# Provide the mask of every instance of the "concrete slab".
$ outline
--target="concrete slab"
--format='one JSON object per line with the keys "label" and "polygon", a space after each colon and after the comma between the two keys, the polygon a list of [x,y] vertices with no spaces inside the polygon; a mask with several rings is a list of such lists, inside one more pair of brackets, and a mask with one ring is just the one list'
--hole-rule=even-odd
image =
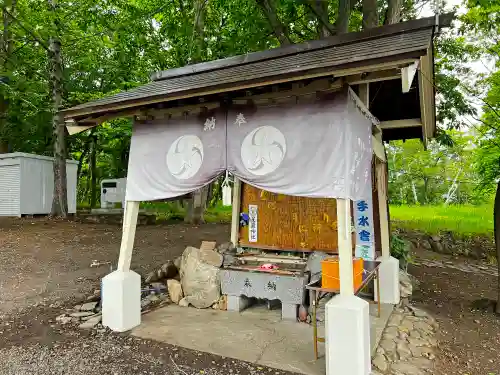
{"label": "concrete slab", "polygon": [[[229,357],[279,369],[309,375],[325,375],[324,345],[319,343],[320,358],[315,362],[313,352],[313,338],[312,325],[281,320],[280,309],[268,310],[261,306],[252,307],[240,313],[209,309],[201,310],[170,305],[145,315],[140,326],[132,330],[133,335],[146,339],[150,339],[195,350],[207,352],[225,357]],[[393,309],[392,305],[382,305],[381,319],[376,317],[376,305],[371,305],[371,338],[373,354],[380,339],[383,330]],[[319,324],[320,337],[324,334],[323,324]]]}

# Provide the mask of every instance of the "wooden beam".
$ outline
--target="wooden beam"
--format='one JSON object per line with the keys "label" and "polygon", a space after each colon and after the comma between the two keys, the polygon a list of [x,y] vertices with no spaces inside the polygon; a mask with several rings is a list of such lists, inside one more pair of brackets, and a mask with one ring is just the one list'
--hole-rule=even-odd
{"label": "wooden beam", "polygon": [[380,240],[382,251],[382,257],[387,260],[390,256],[389,231],[388,211],[387,196],[387,185],[385,177],[386,173],[385,174],[386,168],[385,163],[381,162],[376,162],[376,178],[378,198],[378,203],[380,226]]}
{"label": "wooden beam", "polygon": [[80,126],[76,125],[66,125],[66,128],[69,134],[69,135],[73,135],[79,133],[97,126],[97,124],[95,124],[93,125]]}
{"label": "wooden beam", "polygon": [[360,84],[359,87],[358,96],[361,101],[366,107],[369,111],[370,99],[370,97],[369,84],[367,83],[363,84]]}
{"label": "wooden beam", "polygon": [[394,120],[388,121],[384,121],[380,122],[380,127],[382,130],[387,129],[407,128],[410,127],[422,127],[422,121],[419,117],[414,119]]}
{"label": "wooden beam", "polygon": [[239,229],[241,197],[242,184],[240,180],[235,176],[234,177],[233,187],[232,208],[231,233],[231,241],[235,247],[239,245]]}
{"label": "wooden beam", "polygon": [[136,230],[140,201],[126,201],[124,210],[123,229],[122,238],[120,250],[117,270],[125,272],[130,270],[130,266]]}
{"label": "wooden beam", "polygon": [[418,74],[421,116],[423,127],[423,139],[425,146],[428,140],[434,136],[435,126],[435,108],[434,85],[432,58],[432,51],[429,47],[427,51],[427,55],[421,57],[420,60],[419,70]]}
{"label": "wooden beam", "polygon": [[330,81],[330,79],[320,79],[314,81],[307,85],[299,87],[300,86],[294,84],[294,88],[290,90],[278,91],[255,95],[250,95],[242,97],[238,97],[233,99],[233,103],[238,104],[245,104],[249,101],[256,101],[274,99],[285,98],[297,96],[301,96],[311,94],[318,92],[328,91],[332,91],[341,89],[343,85],[343,79],[338,79],[333,82]]}
{"label": "wooden beam", "polygon": [[416,60],[414,63],[406,67],[401,68],[401,73],[402,91],[403,93],[407,93],[410,91],[412,83],[418,68],[419,64],[419,60]]}
{"label": "wooden beam", "polygon": [[399,69],[389,69],[387,70],[375,72],[358,74],[349,76],[346,78],[346,82],[351,85],[356,85],[366,83],[400,79],[401,77],[401,73]]}
{"label": "wooden beam", "polygon": [[385,151],[384,146],[382,141],[376,137],[372,135],[372,143],[373,153],[380,161],[385,162],[386,160]]}

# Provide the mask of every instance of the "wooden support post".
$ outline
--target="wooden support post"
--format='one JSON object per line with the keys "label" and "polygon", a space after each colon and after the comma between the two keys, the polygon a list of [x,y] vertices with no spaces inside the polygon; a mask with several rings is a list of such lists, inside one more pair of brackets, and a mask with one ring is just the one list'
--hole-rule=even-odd
{"label": "wooden support post", "polygon": [[353,265],[352,250],[351,219],[351,207],[350,200],[346,199],[337,199],[337,213],[338,235],[339,261],[340,291],[341,295],[354,295]]}
{"label": "wooden support post", "polygon": [[126,201],[124,210],[123,229],[122,238],[119,257],[117,270],[122,271],[126,271],[130,270],[130,266],[135,236],[136,229],[140,202],[136,201]]}
{"label": "wooden support post", "polygon": [[232,208],[231,234],[231,241],[234,246],[238,246],[239,238],[239,228],[241,196],[241,182],[235,175],[233,185]]}
{"label": "wooden support post", "polygon": [[385,164],[377,160],[376,169],[376,178],[378,197],[378,204],[380,223],[380,240],[382,251],[382,258],[386,259],[390,257],[389,230],[388,216],[387,207],[387,191],[385,173]]}
{"label": "wooden support post", "polygon": [[360,84],[359,87],[359,95],[358,95],[363,104],[369,109],[370,102],[369,99],[369,83],[365,83],[367,84]]}

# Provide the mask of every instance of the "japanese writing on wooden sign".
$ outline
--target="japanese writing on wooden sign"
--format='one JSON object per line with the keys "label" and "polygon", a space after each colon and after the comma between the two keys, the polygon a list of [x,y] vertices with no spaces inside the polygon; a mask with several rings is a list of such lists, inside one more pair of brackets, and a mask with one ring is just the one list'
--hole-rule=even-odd
{"label": "japanese writing on wooden sign", "polygon": [[375,248],[373,216],[373,203],[371,198],[368,199],[356,201],[354,205],[354,215],[356,231],[356,243],[355,256],[370,260],[373,260],[375,256]]}
{"label": "japanese writing on wooden sign", "polygon": [[249,210],[248,214],[249,218],[248,239],[249,242],[257,242],[258,238],[258,206],[256,205],[249,205]]}

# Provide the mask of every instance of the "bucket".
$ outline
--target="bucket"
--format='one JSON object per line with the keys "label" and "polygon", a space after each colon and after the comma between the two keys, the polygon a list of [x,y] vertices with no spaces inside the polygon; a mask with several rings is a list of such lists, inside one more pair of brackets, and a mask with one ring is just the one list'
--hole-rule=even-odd
{"label": "bucket", "polygon": [[[339,257],[333,257],[325,259],[321,262],[322,274],[322,288],[335,289],[340,289],[339,261]],[[353,284],[355,291],[360,287],[363,281],[363,273],[364,267],[363,258],[353,258]]]}

